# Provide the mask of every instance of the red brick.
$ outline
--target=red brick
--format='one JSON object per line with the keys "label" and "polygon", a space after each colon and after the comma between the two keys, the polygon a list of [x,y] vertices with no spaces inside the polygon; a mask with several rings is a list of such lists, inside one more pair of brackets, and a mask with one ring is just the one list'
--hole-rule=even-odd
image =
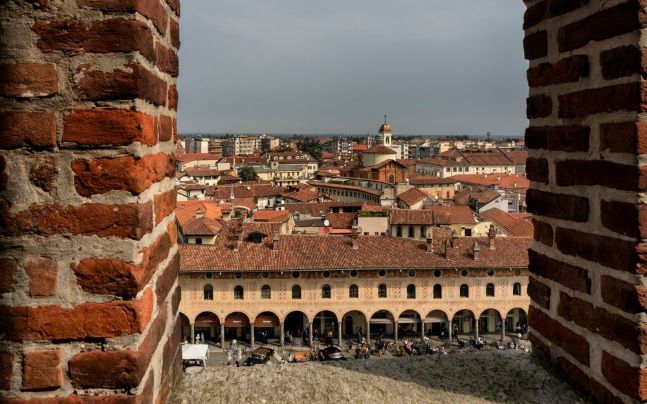
{"label": "red brick", "polygon": [[71,383],[76,388],[132,389],[139,385],[145,373],[148,366],[147,358],[145,358],[137,352],[123,350],[121,351],[93,351],[80,353],[71,358],[68,363]]}
{"label": "red brick", "polygon": [[623,235],[633,237],[647,237],[647,206],[643,205],[637,205],[629,203],[601,200],[601,222],[606,228]]}
{"label": "red brick", "polygon": [[81,0],[78,2],[79,6],[107,12],[120,12],[131,13],[138,12],[151,20],[163,37],[166,32],[167,26],[167,14],[160,0],[122,0],[105,2],[105,0]]}
{"label": "red brick", "polygon": [[553,245],[554,232],[552,226],[548,223],[543,222],[534,218],[532,219],[534,231],[534,239],[549,247]]}
{"label": "red brick", "polygon": [[640,285],[633,285],[613,277],[606,275],[601,275],[601,294],[602,298],[606,303],[619,308],[626,312],[634,314],[644,312],[647,307],[647,287]]}
{"label": "red brick", "polygon": [[33,156],[32,160],[32,164],[29,169],[29,181],[35,186],[46,192],[50,192],[55,190],[58,177],[58,164],[56,159],[52,156],[43,155],[45,156]]}
{"label": "red brick", "polygon": [[605,387],[594,379],[589,376],[589,374],[585,373],[563,356],[561,356],[556,360],[559,367],[565,374],[569,378],[592,393],[601,403],[610,404],[618,404],[625,403],[621,399],[614,395]]}
{"label": "red brick", "polygon": [[564,263],[541,254],[533,250],[529,250],[529,271],[537,275],[557,282],[571,289],[590,294],[591,290],[591,281],[588,270]]}
{"label": "red brick", "polygon": [[175,125],[175,120],[171,117],[162,115],[158,118],[159,134],[159,142],[165,142],[174,139]]}
{"label": "red brick", "polygon": [[635,399],[643,401],[647,399],[647,368],[634,367],[629,364],[603,350],[601,366],[602,373],[611,385],[623,393]]}
{"label": "red brick", "polygon": [[13,364],[14,356],[13,352],[7,351],[0,351],[0,390],[11,390],[11,383],[13,372]]}
{"label": "red brick", "polygon": [[69,111],[64,116],[64,124],[63,141],[76,143],[82,145],[94,146],[113,145],[127,145],[136,142],[151,146],[156,143],[156,134],[153,116],[139,112],[116,109],[103,110],[99,109]]}
{"label": "red brick", "polygon": [[113,295],[125,298],[132,298],[147,285],[161,262],[167,258],[169,250],[173,243],[170,233],[163,233],[155,242],[141,250],[142,260],[138,265],[111,258],[92,258],[82,259],[77,266],[72,263],[71,267],[74,271],[79,284],[85,291],[96,294],[104,294]]}
{"label": "red brick", "polygon": [[14,289],[15,276],[17,268],[16,262],[12,259],[8,258],[0,258],[0,293],[11,293]]}
{"label": "red brick", "polygon": [[59,306],[15,307],[0,306],[0,318],[6,327],[5,339],[12,341],[42,341],[46,340],[59,341],[109,338],[140,333],[144,331],[151,317],[153,305],[153,294],[149,288],[139,299],[132,301],[116,301],[105,303],[87,303],[78,305],[71,308],[63,308]]}
{"label": "red brick", "polygon": [[169,155],[162,153],[148,155],[141,158],[136,158],[132,156],[90,160],[75,160],[70,164],[75,175],[74,182],[76,191],[79,195],[87,197],[116,190],[122,190],[127,191],[134,195],[138,195],[146,190],[153,184],[163,180],[164,178],[173,176],[175,171],[174,165]]}
{"label": "red brick", "polygon": [[[156,105],[165,105],[167,97],[167,83],[145,67],[138,65],[128,66],[108,72],[97,70],[83,70],[77,74],[77,88],[79,93],[83,99],[95,101],[102,100],[127,100],[140,98],[151,102]],[[130,66],[130,70],[126,69]]]}
{"label": "red brick", "polygon": [[115,18],[103,20],[88,21],[69,19],[53,19],[36,21],[32,29],[39,37],[37,45],[44,52],[60,51],[101,53],[134,52],[138,51],[150,61],[155,61],[155,52],[152,32],[145,22],[132,19]]}
{"label": "red brick", "polygon": [[552,115],[553,105],[551,97],[543,94],[537,95],[528,97],[526,101],[526,115],[528,119],[541,118],[548,117]]}
{"label": "red brick", "polygon": [[51,296],[56,295],[57,285],[57,281],[58,265],[56,261],[48,258],[28,258],[25,262],[24,267],[29,279],[29,286],[30,296],[34,297]]}
{"label": "red brick", "polygon": [[9,149],[29,146],[37,148],[53,148],[56,144],[56,122],[54,113],[49,111],[5,111],[0,113],[0,133],[2,133],[0,140],[0,148]]}
{"label": "red brick", "polygon": [[642,54],[639,48],[632,46],[623,46],[601,52],[600,57],[600,63],[603,77],[607,80],[612,80],[621,77],[630,76],[634,74],[640,74],[642,71],[642,67],[641,63],[642,59]]}
{"label": "red brick", "polygon": [[527,190],[527,198],[528,212],[557,219],[568,220],[578,222],[587,222],[589,214],[589,206],[588,199],[576,196],[564,194],[556,194],[533,189]]}
{"label": "red brick", "polygon": [[526,146],[531,149],[544,149],[571,152],[580,151],[588,151],[589,147],[589,139],[590,129],[588,126],[573,125],[569,126],[532,126],[526,129],[525,136]]}
{"label": "red brick", "polygon": [[547,1],[542,1],[527,8],[524,14],[524,18],[523,29],[525,30],[534,26],[542,22],[547,17]]}
{"label": "red brick", "polygon": [[171,9],[175,12],[177,16],[180,16],[180,0],[166,0],[167,3]]}
{"label": "red brick", "polygon": [[156,281],[156,290],[157,302],[158,306],[161,306],[167,298],[169,292],[175,284],[175,283],[178,278],[180,266],[180,258],[178,252],[171,260],[168,264],[164,270],[164,272],[159,275]]}
{"label": "red brick", "polygon": [[575,230],[557,227],[556,231],[555,240],[557,246],[560,251],[565,254],[579,257],[611,268],[636,273],[636,268],[637,257],[635,249],[637,247],[635,242],[586,233]]}
{"label": "red brick", "polygon": [[547,160],[542,158],[528,158],[526,162],[526,166],[527,178],[532,181],[548,184],[549,180],[549,169]]}
{"label": "red brick", "polygon": [[575,358],[576,360],[584,365],[589,366],[590,361],[589,352],[590,346],[587,340],[583,337],[574,332],[549,316],[542,311],[530,305],[529,312],[529,325],[554,344],[560,347]]}
{"label": "red brick", "polygon": [[548,12],[550,17],[554,17],[566,14],[579,8],[585,5],[589,4],[590,0],[548,0]]}
{"label": "red brick", "polygon": [[600,152],[609,151],[619,153],[647,153],[647,122],[623,122],[619,123],[606,123],[600,125]]}
{"label": "red brick", "polygon": [[179,60],[176,51],[170,48],[165,47],[165,46],[158,42],[157,41],[155,45],[156,57],[156,63],[159,69],[164,72],[169,74],[173,77],[178,77],[179,71]]}
{"label": "red brick", "polygon": [[179,23],[171,18],[169,28],[169,33],[171,41],[171,45],[177,49],[180,48],[180,30]]}
{"label": "red brick", "polygon": [[528,335],[528,340],[532,343],[533,353],[544,357],[541,359],[548,360],[551,358],[550,349],[547,345],[542,342],[535,334],[534,330],[531,330]]}
{"label": "red brick", "polygon": [[176,191],[173,189],[164,193],[155,195],[154,199],[155,211],[155,223],[158,224],[163,220],[169,215],[175,211],[176,203]]}
{"label": "red brick", "polygon": [[562,15],[575,10],[589,3],[589,0],[546,0],[529,7],[524,15],[524,23],[523,28],[526,29],[530,28],[538,24],[547,19]]}
{"label": "red brick", "polygon": [[578,118],[593,114],[614,112],[617,111],[640,111],[641,107],[641,96],[642,92],[640,83],[629,83],[591,89],[566,94],[558,96],[559,106],[559,118]]}
{"label": "red brick", "polygon": [[60,350],[42,350],[38,351],[26,352],[23,357],[23,375],[21,388],[23,391],[46,390],[57,389],[63,385],[63,377],[61,363],[62,355]]}
{"label": "red brick", "polygon": [[170,87],[169,85],[168,98],[168,108],[172,110],[176,110],[178,106],[178,95],[177,86],[175,85],[171,85]]}
{"label": "red brick", "polygon": [[153,229],[152,204],[149,202],[142,204],[109,205],[95,204],[87,204],[78,206],[44,205],[32,205],[29,209],[20,212],[13,216],[3,215],[0,219],[0,233],[5,235],[34,234],[49,236],[62,234],[85,235],[95,235],[101,237],[111,237],[128,238],[138,240]]}
{"label": "red brick", "polygon": [[527,288],[528,295],[533,301],[535,303],[544,308],[548,310],[550,309],[551,293],[551,288],[531,277],[529,280],[528,289]]}
{"label": "red brick", "polygon": [[27,62],[19,62],[10,64],[0,64],[0,95],[6,97],[21,97],[21,98],[50,96],[58,92],[58,79],[55,65],[51,64],[42,64]]}
{"label": "red brick", "polygon": [[547,31],[543,30],[532,34],[526,35],[523,41],[524,49],[524,55],[527,60],[531,60],[547,56],[548,52],[548,44]]}
{"label": "red brick", "polygon": [[637,190],[641,189],[641,174],[638,166],[620,164],[604,160],[560,160],[555,164],[556,181],[557,185],[564,186],[586,185],[587,186],[601,186],[623,190]]}
{"label": "red brick", "polygon": [[589,65],[588,56],[584,55],[576,55],[562,59],[555,63],[543,63],[528,69],[527,74],[528,85],[532,88],[566,83],[578,81],[589,76]]}
{"label": "red brick", "polygon": [[179,309],[179,305],[181,301],[181,289],[178,285],[178,287],[176,287],[171,298],[171,305],[172,315],[176,315],[177,314]]}

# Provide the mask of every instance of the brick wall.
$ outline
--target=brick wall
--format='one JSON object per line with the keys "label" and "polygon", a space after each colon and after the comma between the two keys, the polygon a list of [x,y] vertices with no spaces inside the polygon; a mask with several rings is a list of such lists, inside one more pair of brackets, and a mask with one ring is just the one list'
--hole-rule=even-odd
{"label": "brick wall", "polygon": [[174,218],[175,194],[173,190],[174,165],[172,155],[177,137],[176,122],[179,31],[179,0],[7,0],[0,3],[0,195],[0,402],[22,402],[33,398],[60,397],[60,402],[79,402],[79,396],[90,395],[89,402],[164,402],[179,365],[178,288],[178,260]]}
{"label": "brick wall", "polygon": [[646,87],[642,83],[647,54],[641,46],[644,40],[640,31],[647,21],[643,0],[526,0],[524,51],[530,65],[527,74],[530,91],[526,106],[530,125],[526,133],[526,142],[530,150],[527,169],[533,185],[527,196],[529,210],[536,215],[535,241],[530,252],[531,279],[529,292],[534,300],[530,310],[531,338],[537,349],[547,355],[571,378],[593,392],[604,402],[647,400],[647,374],[640,356],[647,353],[647,327],[643,320],[647,299],[644,261],[647,248],[641,239],[647,235],[647,209],[642,194],[647,186],[644,174],[646,125],[644,121]]}

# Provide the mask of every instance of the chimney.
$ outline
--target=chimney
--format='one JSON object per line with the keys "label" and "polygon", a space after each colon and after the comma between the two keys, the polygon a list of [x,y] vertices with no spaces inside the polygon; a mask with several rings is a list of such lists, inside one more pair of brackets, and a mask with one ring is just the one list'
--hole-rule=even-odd
{"label": "chimney", "polygon": [[477,241],[475,241],[473,245],[472,250],[473,259],[476,260],[478,259],[478,254],[480,250],[480,246],[479,246]]}
{"label": "chimney", "polygon": [[356,250],[357,248],[358,250],[358,238],[359,238],[356,227],[355,229],[354,227],[352,230],[351,238],[352,244],[352,249]]}
{"label": "chimney", "polygon": [[426,238],[426,252],[429,253],[433,253],[433,239],[429,234]]}
{"label": "chimney", "polygon": [[195,219],[200,219],[204,217],[204,213],[201,208],[198,208],[195,213]]}
{"label": "chimney", "polygon": [[496,230],[493,224],[492,224],[489,229],[488,234],[488,245],[491,250],[495,250],[495,246]]}
{"label": "chimney", "polygon": [[445,244],[444,253],[444,257],[447,259],[449,259],[449,251],[452,247],[451,242],[449,238],[447,238]]}
{"label": "chimney", "polygon": [[451,240],[451,248],[455,248],[457,243],[458,237],[457,233],[454,231],[452,231]]}
{"label": "chimney", "polygon": [[280,238],[278,233],[275,233],[272,239],[272,250],[274,251],[278,251],[279,244],[279,240]]}

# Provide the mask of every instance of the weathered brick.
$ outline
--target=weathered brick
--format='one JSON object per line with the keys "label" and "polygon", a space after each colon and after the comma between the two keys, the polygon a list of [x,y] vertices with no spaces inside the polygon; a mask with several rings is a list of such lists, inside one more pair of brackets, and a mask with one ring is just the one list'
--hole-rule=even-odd
{"label": "weathered brick", "polygon": [[601,200],[601,222],[606,228],[620,234],[632,237],[647,237],[647,206],[621,202]]}
{"label": "weathered brick", "polygon": [[10,351],[0,351],[0,390],[11,390],[11,382],[13,373],[13,369],[14,353]]}
{"label": "weathered brick", "polygon": [[171,290],[177,279],[179,274],[180,264],[180,258],[178,252],[171,260],[165,268],[163,273],[157,278],[156,283],[156,293],[158,306],[161,306],[166,299],[170,290]]}
{"label": "weathered brick", "polygon": [[528,83],[531,88],[579,81],[581,79],[589,76],[589,65],[588,56],[584,55],[576,55],[564,58],[555,63],[543,63],[536,66],[532,67],[527,70],[527,77]]}
{"label": "weathered brick", "polygon": [[167,105],[169,109],[176,110],[178,106],[178,95],[177,86],[175,85],[170,85],[168,91],[168,105]]}
{"label": "weathered brick", "polygon": [[159,69],[164,72],[169,74],[173,77],[177,77],[179,73],[179,60],[176,51],[170,48],[166,47],[159,42],[156,42],[155,46],[156,56],[156,63]]}
{"label": "weathered brick", "polygon": [[24,268],[29,278],[29,290],[30,296],[37,297],[48,296],[52,296],[56,294],[57,286],[58,265],[56,261],[48,258],[28,258],[24,264]]}
{"label": "weathered brick", "polygon": [[527,190],[527,198],[528,212],[535,214],[558,219],[569,220],[577,222],[584,222],[588,220],[589,212],[589,204],[587,198],[564,194],[556,194],[534,189]]}
{"label": "weathered brick", "polygon": [[548,184],[549,180],[549,169],[547,160],[542,158],[528,158],[526,162],[526,168],[527,178],[532,181]]}
{"label": "weathered brick", "polygon": [[56,125],[55,114],[50,111],[4,111],[0,113],[0,133],[2,133],[2,137],[0,137],[0,148],[9,149],[30,146],[36,148],[53,148],[56,144]]}
{"label": "weathered brick", "polygon": [[44,52],[60,51],[102,53],[131,52],[138,51],[149,60],[154,62],[156,57],[152,32],[145,22],[132,19],[115,18],[103,20],[87,21],[72,19],[59,19],[37,20],[31,29],[38,35],[37,46]]}
{"label": "weathered brick", "polygon": [[562,253],[586,259],[608,267],[624,271],[635,273],[636,269],[637,255],[635,250],[636,246],[635,242],[604,236],[596,235],[575,230],[557,227],[555,235],[555,242],[558,248]]}
{"label": "weathered brick", "polygon": [[639,48],[632,46],[623,46],[601,52],[600,57],[600,63],[603,77],[607,80],[612,80],[621,77],[630,76],[634,74],[640,74],[642,71],[642,67],[641,63],[642,59],[642,54]]}
{"label": "weathered brick", "polygon": [[532,219],[534,231],[534,239],[549,247],[553,245],[554,232],[552,226],[548,223],[543,222],[534,218]]}
{"label": "weathered brick", "polygon": [[626,312],[634,314],[646,311],[647,305],[647,287],[640,285],[633,285],[613,277],[606,275],[601,275],[601,294],[602,298],[606,303],[617,307]]}
{"label": "weathered brick", "polygon": [[605,123],[600,125],[600,152],[608,151],[618,153],[647,153],[647,122],[635,122]]}
{"label": "weathered brick", "polygon": [[97,194],[101,194],[115,190],[124,190],[137,195],[147,190],[151,185],[175,174],[175,167],[169,155],[162,153],[147,155],[141,158],[130,156],[90,160],[75,160],[70,164],[75,175],[74,179],[75,189],[79,195],[87,197]]}
{"label": "weathered brick", "polygon": [[639,13],[640,9],[637,1],[632,0],[616,6],[608,8],[586,18],[561,28],[558,33],[559,52],[567,52],[581,47],[592,41],[600,41],[620,35],[631,32],[640,28]]}
{"label": "weathered brick", "polygon": [[568,353],[573,356],[576,360],[584,365],[589,366],[590,360],[589,354],[590,346],[587,340],[583,337],[564,326],[559,322],[553,319],[542,311],[530,305],[529,312],[529,325],[535,330]]}
{"label": "weathered brick", "polygon": [[171,9],[175,12],[177,16],[180,16],[180,0],[166,0],[167,3]]}
{"label": "weathered brick", "polygon": [[588,391],[592,392],[595,397],[602,403],[609,404],[621,404],[625,402],[610,392],[607,388],[574,365],[566,357],[561,356],[557,359],[557,363],[560,369],[572,380],[582,386],[586,386]]}
{"label": "weathered brick", "polygon": [[557,260],[548,257],[533,250],[529,250],[529,271],[537,275],[557,282],[569,288],[585,293],[590,294],[591,290],[591,280],[586,269],[567,264]]}
{"label": "weathered brick", "polygon": [[77,75],[77,82],[76,86],[80,95],[83,99],[95,101],[102,100],[127,100],[140,98],[151,102],[156,105],[165,105],[167,98],[167,85],[165,81],[160,78],[154,73],[139,64],[129,66],[124,66],[124,68],[115,69],[110,72],[99,70],[88,70],[82,69]]}
{"label": "weathered brick", "polygon": [[46,192],[50,192],[55,190],[58,177],[58,162],[55,157],[47,155],[34,155],[32,159],[32,164],[29,169],[29,181],[35,186]]}
{"label": "weathered brick", "polygon": [[570,152],[581,151],[588,151],[590,129],[588,126],[573,125],[569,126],[533,126],[526,128],[525,137],[526,146],[531,149],[544,149]]}
{"label": "weathered brick", "polygon": [[58,92],[58,79],[55,65],[51,64],[43,64],[27,62],[8,63],[0,64],[0,95],[6,97],[18,97],[25,98],[50,96]]}
{"label": "weathered brick", "polygon": [[526,29],[530,28],[538,24],[547,19],[562,15],[575,10],[589,3],[590,0],[545,0],[528,7],[524,15],[524,21],[523,28]]}
{"label": "weathered brick", "polygon": [[153,306],[153,293],[149,288],[139,299],[132,301],[116,301],[105,303],[85,303],[69,308],[64,308],[59,306],[17,307],[0,306],[0,318],[6,329],[5,339],[11,341],[40,341],[49,340],[56,341],[79,340],[102,338],[110,338],[143,332],[150,320]]}
{"label": "weathered brick", "polygon": [[155,223],[159,224],[162,220],[175,211],[177,194],[175,190],[173,189],[164,193],[156,195],[154,199],[155,211]]}
{"label": "weathered brick", "polygon": [[524,49],[524,55],[527,60],[531,60],[547,56],[548,50],[548,44],[547,31],[543,30],[526,36],[523,41]]}
{"label": "weathered brick", "polygon": [[525,30],[534,26],[540,23],[548,17],[547,12],[547,1],[541,1],[527,8],[524,14],[524,18],[523,29]]}
{"label": "weathered brick", "polygon": [[169,33],[171,41],[171,45],[177,49],[180,47],[180,30],[179,23],[171,18],[169,28]]}
{"label": "weathered brick", "polygon": [[602,186],[615,189],[626,190],[638,190],[642,187],[640,170],[637,166],[620,164],[605,160],[560,160],[555,165],[555,176],[557,185],[564,186],[586,185],[587,186]]}
{"label": "weathered brick", "polygon": [[23,357],[23,375],[21,388],[23,391],[46,390],[57,389],[63,385],[63,378],[61,362],[62,355],[60,350],[41,350],[37,351],[26,352]]}
{"label": "weathered brick", "polygon": [[163,115],[158,118],[158,122],[159,142],[165,142],[174,139],[175,126],[175,122],[173,118],[168,116]]}
{"label": "weathered brick", "polygon": [[550,309],[551,293],[551,289],[547,286],[531,277],[529,280],[528,289],[528,295],[533,301],[535,303],[548,310]]}
{"label": "weathered brick", "polygon": [[526,115],[528,119],[543,118],[552,115],[553,105],[551,97],[543,94],[539,95],[531,96],[526,99]]}
{"label": "weathered brick", "polygon": [[13,291],[14,287],[15,278],[17,267],[16,263],[13,259],[9,258],[0,258],[0,293],[9,293]]}
{"label": "weathered brick", "polygon": [[639,111],[641,108],[641,96],[642,92],[640,83],[629,83],[579,91],[558,96],[560,118],[578,118],[593,114],[604,113],[608,113],[618,111]]}
{"label": "weathered brick", "polygon": [[128,238],[138,240],[153,229],[152,204],[149,202],[142,204],[109,205],[97,204],[88,204],[77,206],[62,206],[57,204],[45,205],[33,205],[29,208],[10,217],[5,212],[0,218],[0,234],[9,235],[14,235],[31,233],[46,236],[62,234],[85,235],[96,235],[100,237],[111,237]]}
{"label": "weathered brick", "polygon": [[615,388],[633,398],[642,401],[647,400],[647,369],[633,366],[603,350],[602,356],[601,369],[604,376]]}
{"label": "weathered brick", "polygon": [[151,146],[155,144],[157,139],[153,117],[144,113],[117,109],[104,110],[100,109],[70,111],[64,115],[64,121],[63,142],[71,142],[81,145],[93,146],[114,145],[128,145],[134,142],[139,142]]}
{"label": "weathered brick", "polygon": [[133,13],[138,12],[151,20],[160,33],[164,36],[167,29],[167,14],[160,0],[120,0],[116,1],[94,0],[79,0],[77,4],[81,7],[89,8],[106,12],[114,12]]}
{"label": "weathered brick", "polygon": [[147,358],[144,357],[137,352],[125,350],[119,351],[93,351],[80,353],[71,358],[68,363],[71,384],[76,388],[131,389],[137,387],[140,383],[145,373],[148,366]]}

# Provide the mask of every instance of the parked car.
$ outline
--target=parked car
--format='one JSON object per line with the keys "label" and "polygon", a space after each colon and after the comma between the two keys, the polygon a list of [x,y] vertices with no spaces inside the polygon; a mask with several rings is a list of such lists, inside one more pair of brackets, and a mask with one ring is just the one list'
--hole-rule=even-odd
{"label": "parked car", "polygon": [[263,364],[269,361],[274,352],[273,349],[268,348],[264,347],[258,347],[252,352],[244,362],[242,366],[252,366],[258,364]]}
{"label": "parked car", "polygon": [[347,360],[343,355],[342,351],[338,348],[334,346],[329,346],[324,348],[319,351],[317,359],[321,361],[326,361]]}

